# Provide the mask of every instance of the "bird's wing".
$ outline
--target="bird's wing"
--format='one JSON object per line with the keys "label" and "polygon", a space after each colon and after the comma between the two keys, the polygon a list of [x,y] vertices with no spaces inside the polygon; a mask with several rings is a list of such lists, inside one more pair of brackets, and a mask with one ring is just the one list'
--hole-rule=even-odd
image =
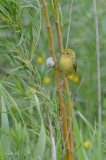
{"label": "bird's wing", "polygon": [[74,58],[72,61],[74,71],[76,72],[77,70],[77,62]]}

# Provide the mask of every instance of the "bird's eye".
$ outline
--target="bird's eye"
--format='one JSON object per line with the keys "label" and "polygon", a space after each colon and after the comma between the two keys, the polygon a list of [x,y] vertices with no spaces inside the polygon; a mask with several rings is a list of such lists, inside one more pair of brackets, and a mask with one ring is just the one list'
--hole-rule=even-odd
{"label": "bird's eye", "polygon": [[67,55],[69,54],[68,52]]}

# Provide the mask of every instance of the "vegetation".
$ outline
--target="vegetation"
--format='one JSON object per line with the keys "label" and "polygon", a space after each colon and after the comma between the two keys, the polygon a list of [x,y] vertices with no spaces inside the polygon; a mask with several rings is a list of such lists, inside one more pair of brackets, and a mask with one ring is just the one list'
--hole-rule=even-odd
{"label": "vegetation", "polygon": [[[59,96],[58,87],[59,83],[55,79],[55,72],[53,68],[49,68],[46,64],[47,57],[51,57],[50,45],[50,41],[47,30],[45,16],[42,1],[36,0],[1,0],[0,7],[0,136],[0,160],[37,160],[41,159],[48,160],[52,159],[54,160],[67,159],[67,148],[66,143],[69,137],[65,140],[63,134],[64,130],[62,127],[61,108],[59,108]],[[73,135],[71,134],[74,140],[74,158],[71,156],[71,160],[106,160],[106,139],[105,141],[106,133],[105,134],[106,126],[106,111],[105,113],[106,105],[106,91],[105,84],[106,80],[105,71],[105,52],[106,48],[105,43],[105,29],[106,19],[105,11],[106,5],[105,0],[97,1],[97,7],[99,27],[100,62],[101,78],[101,101],[102,111],[101,115],[102,123],[98,128],[98,82],[97,77],[98,73],[97,69],[96,42],[96,33],[95,18],[93,2],[88,0],[85,1],[81,0],[75,1],[71,0],[61,1],[57,0],[55,5],[59,6],[59,19],[60,31],[55,27],[56,15],[56,10],[53,4],[54,1],[46,0],[52,30],[54,39],[54,43],[55,55],[57,59],[57,67],[59,60],[59,53],[65,48],[71,48],[75,51],[78,67],[76,76],[68,76],[68,84],[66,79],[65,86],[69,85],[69,93],[66,88],[61,87],[63,92],[63,102],[65,106],[68,98],[69,106],[74,106],[72,115],[73,131]],[[63,33],[59,42],[58,32]],[[66,121],[67,121],[70,111],[66,112]],[[60,73],[59,81],[62,81],[62,73]],[[62,40],[63,45],[61,46],[57,44]]]}

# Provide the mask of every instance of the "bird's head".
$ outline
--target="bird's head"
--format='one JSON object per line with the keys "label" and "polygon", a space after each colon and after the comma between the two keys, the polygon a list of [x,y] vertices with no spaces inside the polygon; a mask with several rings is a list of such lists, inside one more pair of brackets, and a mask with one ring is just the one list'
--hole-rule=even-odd
{"label": "bird's head", "polygon": [[65,49],[64,51],[64,55],[71,58],[75,58],[75,52],[71,49]]}

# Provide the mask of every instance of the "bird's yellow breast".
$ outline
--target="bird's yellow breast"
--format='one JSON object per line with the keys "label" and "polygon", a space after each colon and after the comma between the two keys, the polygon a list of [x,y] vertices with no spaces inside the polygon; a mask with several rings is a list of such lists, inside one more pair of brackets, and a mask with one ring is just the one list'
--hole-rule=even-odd
{"label": "bird's yellow breast", "polygon": [[68,75],[72,75],[74,72],[72,61],[72,59],[73,58],[69,57],[63,55],[60,59],[60,67],[62,70],[63,74],[67,76]]}

